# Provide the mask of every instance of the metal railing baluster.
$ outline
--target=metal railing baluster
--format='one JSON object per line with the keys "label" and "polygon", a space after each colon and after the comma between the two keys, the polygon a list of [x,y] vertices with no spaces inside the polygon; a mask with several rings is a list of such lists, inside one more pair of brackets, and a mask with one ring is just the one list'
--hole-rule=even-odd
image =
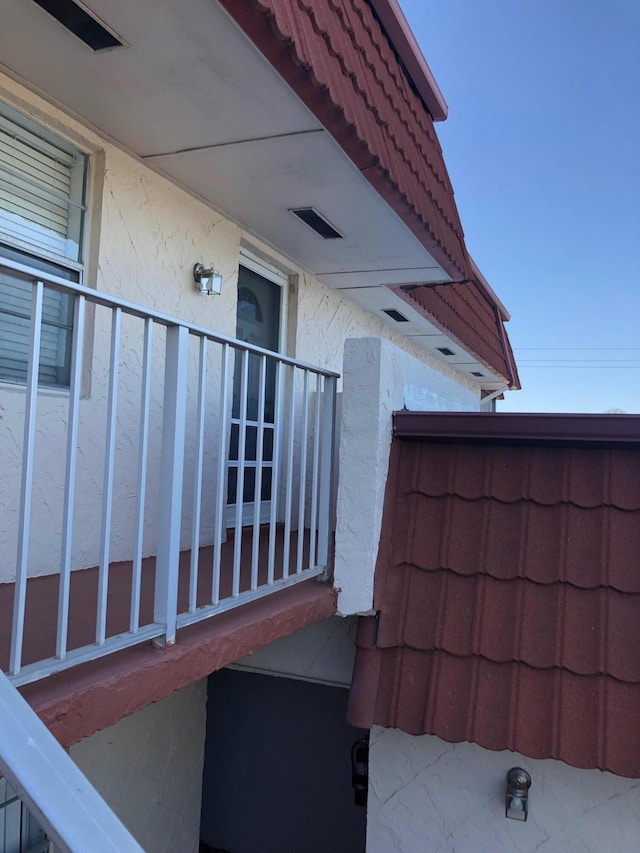
{"label": "metal railing baluster", "polygon": [[218,458],[215,507],[213,554],[212,604],[216,605],[220,602],[221,558],[225,508],[226,504],[227,470],[227,458],[229,415],[229,409],[231,402],[229,398],[230,378],[230,346],[224,342],[222,346],[220,392],[220,438],[218,450]]}
{"label": "metal railing baluster", "polygon": [[283,555],[283,578],[288,578],[290,573],[290,553],[291,547],[292,513],[293,472],[294,454],[295,416],[296,407],[295,402],[295,368],[290,367],[290,381],[289,394],[287,402],[288,406],[286,456],[285,493],[284,503],[285,507]]}
{"label": "metal railing baluster", "polygon": [[41,332],[44,283],[39,280],[33,283],[32,294],[29,349],[27,373],[21,490],[19,518],[19,533],[17,555],[9,671],[13,675],[17,675],[21,670],[28,569],[29,546],[35,446],[35,437]]}
{"label": "metal railing baluster", "polygon": [[117,407],[121,329],[121,308],[115,307],[112,313],[108,401],[102,505],[102,517],[96,628],[96,643],[103,645],[106,638],[106,630],[109,572],[112,513],[115,445],[117,421]]}
{"label": "metal railing baluster", "polygon": [[266,376],[267,359],[263,356],[259,356],[259,362],[258,419],[256,430],[256,462],[254,488],[254,510],[251,567],[251,588],[254,592],[258,586],[258,575],[260,540],[261,511],[262,505],[263,451],[265,428]]}
{"label": "metal railing baluster", "polygon": [[300,430],[301,439],[299,477],[298,519],[296,573],[301,574],[303,566],[303,562],[305,527],[306,485],[307,452],[309,439],[309,371],[305,370],[303,382],[303,395],[302,410],[303,414],[301,432]]}
{"label": "metal railing baluster", "polygon": [[205,409],[206,395],[206,382],[208,347],[207,337],[200,338],[197,414],[196,429],[196,455],[194,480],[192,517],[191,556],[190,563],[189,612],[194,613],[197,606],[198,569],[199,561],[202,480],[203,466]]}
{"label": "metal railing baluster", "polygon": [[313,436],[311,501],[310,521],[309,567],[316,566],[317,543],[319,466],[320,458],[320,431],[321,395],[322,377],[318,372],[315,376],[315,402]]}
{"label": "metal railing baluster", "polygon": [[272,472],[271,487],[271,500],[269,524],[267,585],[273,584],[275,575],[275,563],[277,524],[278,514],[282,435],[282,426],[284,413],[285,378],[286,366],[278,359],[276,371],[276,379],[273,436]]}
{"label": "metal railing baluster", "polygon": [[67,433],[65,488],[63,511],[61,556],[59,584],[56,647],[56,657],[65,658],[67,651],[69,608],[74,508],[77,463],[79,404],[82,373],[82,357],[84,341],[85,296],[76,296],[74,300],[74,325],[71,360],[69,407]]}
{"label": "metal railing baluster", "polygon": [[149,421],[151,398],[151,385],[153,330],[153,321],[148,317],[144,322],[144,331],[140,419],[138,449],[136,526],[134,545],[132,573],[132,586],[130,616],[130,629],[134,634],[139,630],[141,585],[142,577],[142,562],[144,543],[144,531],[149,431]]}
{"label": "metal railing baluster", "polygon": [[240,392],[240,406],[238,430],[238,451],[236,489],[236,504],[234,528],[233,569],[232,596],[237,597],[239,593],[241,566],[242,544],[242,532],[244,493],[244,483],[246,452],[247,412],[248,398],[248,365],[249,353],[244,349],[236,352],[236,363],[238,352],[240,352],[241,371]]}

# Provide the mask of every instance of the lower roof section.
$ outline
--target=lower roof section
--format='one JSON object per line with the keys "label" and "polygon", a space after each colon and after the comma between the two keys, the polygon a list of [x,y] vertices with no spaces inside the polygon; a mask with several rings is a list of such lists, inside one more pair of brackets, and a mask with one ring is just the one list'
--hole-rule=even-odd
{"label": "lower roof section", "polygon": [[311,579],[180,630],[176,644],[162,649],[155,649],[150,645],[133,647],[23,687],[20,691],[62,745],[69,746],[188,685],[274,641],[335,614],[336,596],[332,586]]}
{"label": "lower roof section", "polygon": [[350,721],[353,725],[398,727],[411,734],[433,734],[452,742],[471,741],[494,750],[510,749],[535,758],[556,758],[581,768],[597,768],[633,778],[640,778],[640,646],[637,641],[640,613],[640,416],[606,416],[396,413],[393,443],[375,582],[375,616],[361,619],[350,705]]}

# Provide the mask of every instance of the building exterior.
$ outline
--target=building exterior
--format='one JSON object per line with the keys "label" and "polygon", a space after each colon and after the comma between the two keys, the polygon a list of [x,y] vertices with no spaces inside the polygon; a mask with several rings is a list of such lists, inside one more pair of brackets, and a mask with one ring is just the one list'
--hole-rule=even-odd
{"label": "building exterior", "polygon": [[[638,538],[640,534],[639,417],[602,415],[537,415],[397,412],[375,586],[375,615],[361,618],[349,713],[351,723],[371,730],[367,851],[414,850],[419,837],[425,850],[635,850],[640,839],[637,815],[640,748],[637,726],[640,704],[636,635],[638,599]],[[531,781],[527,812],[520,797],[506,820],[508,770],[523,767]]]}
{"label": "building exterior", "polygon": [[[394,0],[169,2],[96,0],[69,16],[55,5],[6,0],[0,41],[0,460],[0,666],[146,851],[198,849],[209,691],[239,691],[224,712],[231,721],[265,672],[340,690],[346,704],[357,617],[377,611],[374,582],[390,458],[392,413],[399,410],[476,412],[519,382],[505,330],[506,310],[470,258],[433,122],[446,118],[446,106]],[[419,749],[399,733],[376,728],[371,749],[370,847],[387,850],[385,793],[394,756]],[[296,693],[286,700],[309,709],[340,708],[340,698]],[[21,841],[23,849],[45,844],[35,823]],[[45,792],[40,806],[49,835],[57,838]],[[229,664],[244,672],[223,682],[209,677]],[[20,850],[12,828],[5,830],[5,850]]]}

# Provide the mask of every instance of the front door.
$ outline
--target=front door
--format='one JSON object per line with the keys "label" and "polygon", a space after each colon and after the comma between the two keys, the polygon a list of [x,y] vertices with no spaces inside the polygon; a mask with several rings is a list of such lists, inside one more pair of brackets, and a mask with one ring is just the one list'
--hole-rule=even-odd
{"label": "front door", "polygon": [[[275,409],[276,363],[267,358],[263,369],[261,357],[250,353],[246,360],[246,377],[243,377],[243,352],[236,350],[235,361],[228,480],[228,505],[227,522],[231,527],[235,522],[238,499],[242,504],[241,520],[243,525],[252,524],[258,511],[260,522],[269,521],[271,503]],[[248,266],[240,266],[238,281],[237,316],[236,337],[240,340],[275,352],[279,351],[282,299],[282,286],[267,278]],[[258,452],[262,431],[262,455]],[[242,483],[238,477],[242,469]]]}

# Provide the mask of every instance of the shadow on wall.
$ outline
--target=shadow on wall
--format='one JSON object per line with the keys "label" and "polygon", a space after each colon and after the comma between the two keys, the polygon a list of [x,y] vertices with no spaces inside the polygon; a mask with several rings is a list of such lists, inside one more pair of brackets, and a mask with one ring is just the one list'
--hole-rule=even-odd
{"label": "shadow on wall", "polygon": [[355,853],[365,850],[366,810],[355,805],[352,784],[351,748],[366,732],[346,724],[347,689],[234,670],[223,670],[209,676],[201,826],[201,853]]}

